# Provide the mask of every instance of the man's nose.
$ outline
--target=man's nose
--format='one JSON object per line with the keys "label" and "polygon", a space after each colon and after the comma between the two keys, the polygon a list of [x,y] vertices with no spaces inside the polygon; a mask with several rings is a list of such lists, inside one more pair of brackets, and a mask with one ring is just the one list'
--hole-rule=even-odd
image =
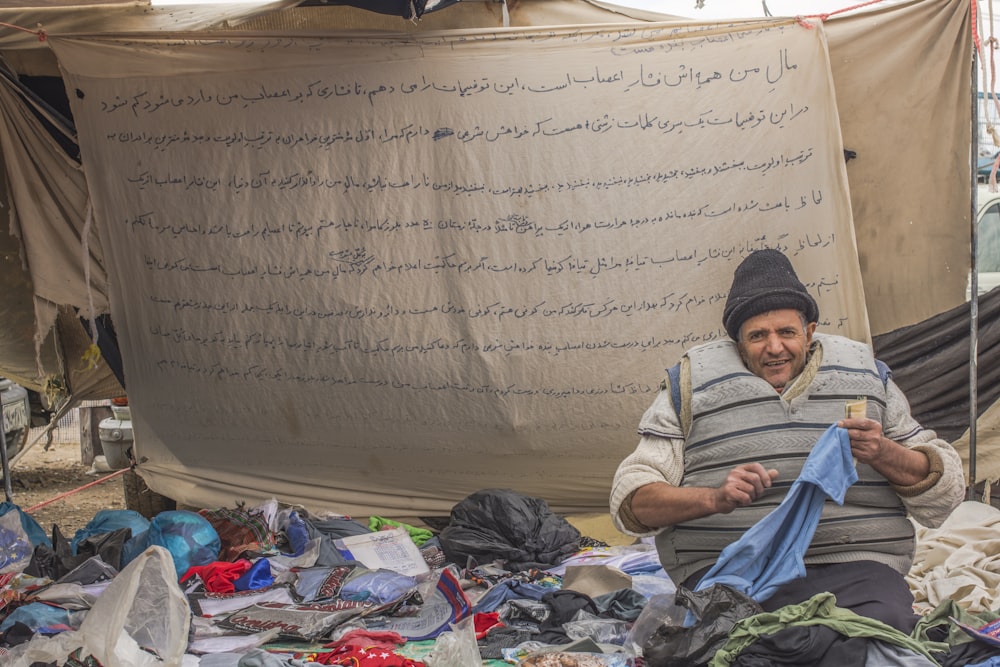
{"label": "man's nose", "polygon": [[767,336],[766,347],[767,351],[773,353],[780,353],[783,349],[781,337],[777,333],[773,333]]}

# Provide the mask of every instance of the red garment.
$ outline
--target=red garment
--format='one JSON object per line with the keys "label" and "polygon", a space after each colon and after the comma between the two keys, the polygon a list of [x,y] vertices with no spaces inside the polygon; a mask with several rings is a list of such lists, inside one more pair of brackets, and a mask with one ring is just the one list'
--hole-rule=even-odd
{"label": "red garment", "polygon": [[230,593],[235,592],[234,582],[251,568],[252,564],[248,559],[242,559],[235,562],[218,561],[201,566],[191,566],[179,581],[183,582],[192,576],[197,575],[201,578],[207,591],[215,593]]}
{"label": "red garment", "polygon": [[504,625],[499,619],[499,612],[491,612],[475,613],[473,620],[476,639],[482,639],[492,629],[498,627],[503,627]]}
{"label": "red garment", "polygon": [[406,643],[406,639],[396,632],[388,631],[374,631],[358,628],[348,632],[338,639],[332,642],[323,645],[323,648],[340,648],[346,646],[357,648],[383,648],[391,650]]}
{"label": "red garment", "polygon": [[388,648],[375,646],[367,648],[345,645],[330,652],[315,654],[314,661],[319,664],[343,667],[426,667],[425,663],[398,655]]}

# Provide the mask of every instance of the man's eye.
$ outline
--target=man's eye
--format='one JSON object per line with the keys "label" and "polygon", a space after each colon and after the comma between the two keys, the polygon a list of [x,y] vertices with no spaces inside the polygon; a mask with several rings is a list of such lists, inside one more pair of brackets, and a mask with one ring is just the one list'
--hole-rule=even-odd
{"label": "man's eye", "polygon": [[785,338],[794,338],[798,336],[798,330],[782,330],[781,335]]}
{"label": "man's eye", "polygon": [[752,342],[758,342],[764,339],[763,334],[758,332],[753,332],[748,335],[748,340]]}

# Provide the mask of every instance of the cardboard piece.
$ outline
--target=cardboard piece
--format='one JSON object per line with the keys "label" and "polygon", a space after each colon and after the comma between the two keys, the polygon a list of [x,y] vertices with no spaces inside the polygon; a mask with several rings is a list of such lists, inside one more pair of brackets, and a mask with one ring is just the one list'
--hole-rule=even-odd
{"label": "cardboard piece", "polygon": [[620,569],[606,565],[577,565],[567,566],[563,579],[563,589],[575,591],[587,595],[592,598],[622,589],[629,589],[633,586],[631,577]]}

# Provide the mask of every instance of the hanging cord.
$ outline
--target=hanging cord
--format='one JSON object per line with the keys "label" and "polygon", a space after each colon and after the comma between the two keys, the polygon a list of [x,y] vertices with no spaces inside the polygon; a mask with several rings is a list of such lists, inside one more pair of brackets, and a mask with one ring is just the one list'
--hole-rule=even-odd
{"label": "hanging cord", "polygon": [[83,356],[84,370],[92,370],[96,368],[101,357],[101,353],[98,344],[98,330],[96,322],[96,314],[93,299],[93,289],[91,283],[91,265],[89,249],[90,234],[93,216],[91,203],[88,199],[85,217],[85,222],[82,233],[82,250],[89,310],[88,317],[92,342],[88,347]]}
{"label": "hanging cord", "polygon": [[[984,83],[988,80],[986,68],[986,61],[984,47],[982,40],[981,15],[978,11],[978,0],[973,0],[970,4],[970,9],[972,16],[971,24],[974,48],[977,56],[981,79]],[[977,89],[976,96],[978,105],[982,101],[982,117],[986,125],[985,129],[993,141],[994,145],[998,145],[998,138],[990,118],[988,102],[988,98]],[[977,134],[979,130],[977,126]]]}
{"label": "hanging cord", "polygon": [[[1000,135],[992,119],[1000,116],[1000,105],[996,93],[996,66],[994,54],[1000,44],[993,33],[993,13],[992,0],[988,4],[990,23],[989,37],[983,40],[982,17],[977,7],[979,0],[973,0],[970,6],[972,17],[973,43],[978,55],[981,77],[984,84],[988,83],[986,92],[976,90],[977,100],[982,99],[982,116],[985,122],[985,131],[990,137],[994,147],[1000,146]],[[1000,167],[1000,152],[993,163],[988,178],[988,187],[991,192],[997,192],[997,172]],[[987,60],[985,49],[989,48],[989,73],[987,73]],[[990,114],[990,104],[991,100],[995,113]],[[978,126],[975,131],[980,132]]]}
{"label": "hanging cord", "polygon": [[[984,98],[984,109],[988,124],[987,128],[993,141],[994,146],[1000,146],[1000,135],[990,119],[994,117],[1000,117],[1000,102],[997,97],[996,90],[996,70],[995,53],[1000,43],[995,36],[993,26],[994,19],[993,10],[993,1],[989,0],[988,9],[990,23],[989,36],[987,43],[990,49],[989,69],[990,67],[989,88]],[[1000,165],[1000,154],[993,164],[989,178],[990,190],[996,193],[997,187],[997,182],[996,178],[997,170]],[[991,116],[988,112],[989,108],[986,96],[992,102],[995,113]],[[974,0],[973,7],[977,4],[979,0]],[[984,70],[984,83],[986,79]]]}

